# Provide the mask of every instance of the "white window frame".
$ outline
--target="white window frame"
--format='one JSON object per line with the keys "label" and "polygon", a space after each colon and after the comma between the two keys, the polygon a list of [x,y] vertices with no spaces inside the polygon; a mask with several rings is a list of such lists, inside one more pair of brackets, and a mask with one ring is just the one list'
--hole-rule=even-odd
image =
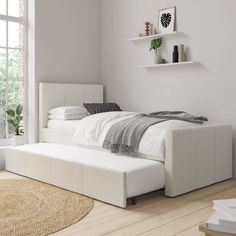
{"label": "white window frame", "polygon": [[[24,130],[26,138],[27,138],[28,134],[27,125],[28,109],[27,111],[28,100],[27,96],[28,86],[28,49],[28,0],[24,0],[24,16],[22,17],[17,17],[5,15],[0,15],[0,20],[3,20],[7,22],[6,27],[6,47],[4,47],[0,46],[1,49],[5,49],[7,51],[6,56],[6,68],[8,68],[8,50],[14,49],[17,50],[24,50]],[[23,24],[25,28],[24,31],[24,43],[23,47],[8,47],[8,22],[14,22],[18,23]],[[6,146],[11,144],[12,143],[12,139],[8,137],[8,129],[7,114],[6,116],[6,138],[4,139],[0,139],[0,146]],[[6,102],[5,107],[9,106],[8,105],[8,84],[7,82],[6,84]],[[6,13],[8,13],[8,0],[6,2]],[[8,70],[6,70],[6,83],[8,78]]]}

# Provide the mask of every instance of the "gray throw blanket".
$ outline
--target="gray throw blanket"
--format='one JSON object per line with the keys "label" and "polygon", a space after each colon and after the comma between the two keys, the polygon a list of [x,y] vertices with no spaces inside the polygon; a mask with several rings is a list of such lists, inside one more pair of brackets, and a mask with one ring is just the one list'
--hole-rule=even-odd
{"label": "gray throw blanket", "polygon": [[147,114],[140,114],[130,118],[118,122],[111,127],[108,132],[105,139],[102,147],[109,150],[113,153],[119,153],[128,155],[133,156],[137,156],[140,141],[145,131],[151,126],[155,124],[169,120],[180,120],[193,123],[201,124],[209,120],[205,117],[196,117],[192,115],[185,112],[179,111],[162,111],[164,112],[159,112]]}

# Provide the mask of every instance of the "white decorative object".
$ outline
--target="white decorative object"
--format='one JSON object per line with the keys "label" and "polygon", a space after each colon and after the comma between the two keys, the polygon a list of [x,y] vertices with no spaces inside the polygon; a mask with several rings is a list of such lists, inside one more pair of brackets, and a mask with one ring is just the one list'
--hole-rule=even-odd
{"label": "white decorative object", "polygon": [[158,52],[159,51],[154,51],[153,56],[153,64],[160,64],[162,59],[162,58]]}
{"label": "white decorative object", "polygon": [[153,35],[154,33],[154,25],[152,24],[150,24],[150,35]]}
{"label": "white decorative object", "polygon": [[153,34],[156,35],[157,34],[157,30],[155,26],[154,29]]}
{"label": "white decorative object", "polygon": [[156,38],[158,39],[154,39],[151,41],[150,50],[151,51],[153,50],[154,51],[153,58],[153,64],[160,64],[162,59],[160,53],[159,54],[159,49],[162,45],[162,40],[163,42],[162,38]]}
{"label": "white decorative object", "polygon": [[13,138],[13,146],[18,146],[26,144],[25,143],[25,136],[23,135],[14,135]]}
{"label": "white decorative object", "polygon": [[173,32],[175,31],[176,11],[176,7],[169,7],[171,8],[167,8],[159,10],[158,30],[158,33],[168,33]]}
{"label": "white decorative object", "polygon": [[184,46],[182,43],[180,46],[179,44],[178,55],[178,62],[185,62],[186,61],[186,57],[185,53]]}

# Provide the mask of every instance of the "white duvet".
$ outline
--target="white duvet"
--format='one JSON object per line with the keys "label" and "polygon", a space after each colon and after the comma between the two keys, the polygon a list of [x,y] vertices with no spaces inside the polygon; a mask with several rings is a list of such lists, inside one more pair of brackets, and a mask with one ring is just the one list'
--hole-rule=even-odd
{"label": "white duvet", "polygon": [[[108,112],[104,113],[101,113],[89,116],[81,120],[74,135],[73,139],[73,143],[77,145],[89,146],[93,148],[96,147],[102,147],[105,138],[107,133],[112,126],[114,124],[124,119],[129,118],[138,114],[133,112]],[[151,126],[147,129],[142,138],[139,147],[138,156],[144,158],[160,161],[164,161],[165,157],[165,135],[167,130],[184,127],[196,126],[198,124],[195,124],[178,120],[169,120],[171,121],[162,122]]]}

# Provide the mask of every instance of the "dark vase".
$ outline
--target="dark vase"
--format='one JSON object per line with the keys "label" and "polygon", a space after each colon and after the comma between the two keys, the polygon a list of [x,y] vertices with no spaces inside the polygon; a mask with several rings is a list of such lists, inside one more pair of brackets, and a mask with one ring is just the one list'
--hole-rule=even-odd
{"label": "dark vase", "polygon": [[173,57],[173,63],[178,63],[179,54],[178,56],[179,53],[178,52],[178,46],[176,45],[174,46]]}

